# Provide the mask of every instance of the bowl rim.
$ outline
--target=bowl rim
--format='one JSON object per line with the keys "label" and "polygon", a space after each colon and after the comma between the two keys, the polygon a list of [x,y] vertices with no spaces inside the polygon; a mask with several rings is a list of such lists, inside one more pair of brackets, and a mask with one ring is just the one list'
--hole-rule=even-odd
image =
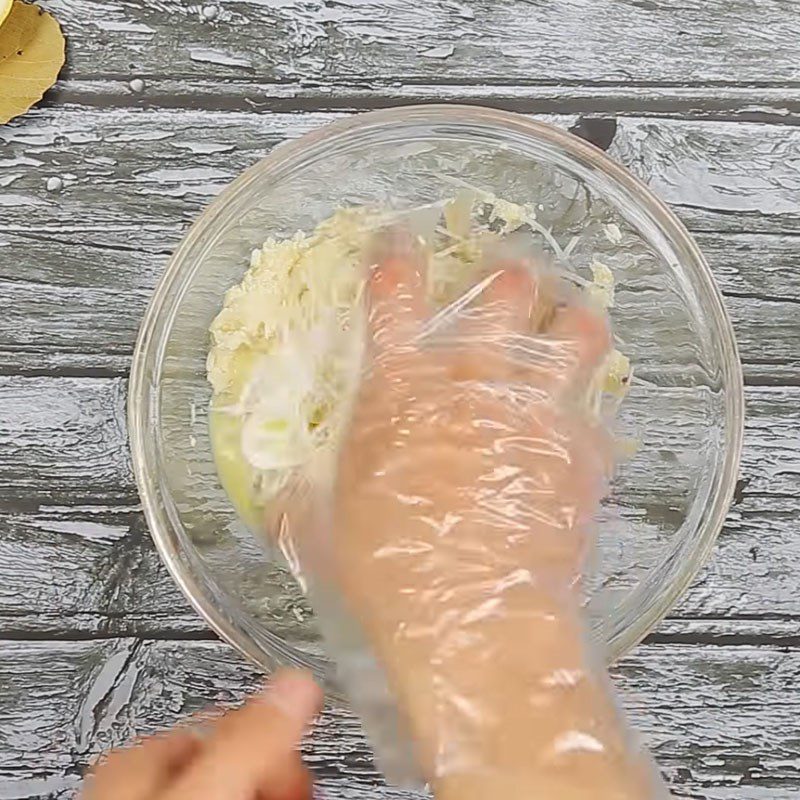
{"label": "bowl rim", "polygon": [[709,558],[732,501],[740,464],[744,429],[744,387],[742,369],[733,327],[712,271],[691,234],[673,211],[640,180],[594,145],[565,130],[514,112],[477,105],[455,104],[419,104],[359,113],[327,124],[296,139],[278,144],[270,153],[242,172],[201,211],[176,248],[155,288],[143,318],[133,352],[127,403],[127,414],[133,470],[148,527],[160,556],[180,590],[212,630],[256,665],[269,670],[281,663],[292,662],[300,666],[306,662],[278,637],[273,635],[275,652],[269,654],[217,607],[196,576],[182,567],[185,562],[174,538],[166,531],[170,521],[164,513],[159,481],[149,470],[144,457],[152,389],[147,371],[154,347],[159,347],[154,335],[165,308],[169,288],[179,281],[185,254],[195,247],[221,208],[254,181],[305,155],[310,149],[345,137],[353,132],[416,121],[431,124],[446,122],[460,124],[477,123],[520,134],[551,145],[598,171],[633,195],[660,228],[688,254],[697,276],[705,285],[708,305],[721,346],[728,384],[725,389],[725,459],[710,511],[690,559],[686,559],[676,577],[661,589],[648,614],[640,614],[622,635],[613,636],[608,647],[611,662],[632,648],[663,619]]}

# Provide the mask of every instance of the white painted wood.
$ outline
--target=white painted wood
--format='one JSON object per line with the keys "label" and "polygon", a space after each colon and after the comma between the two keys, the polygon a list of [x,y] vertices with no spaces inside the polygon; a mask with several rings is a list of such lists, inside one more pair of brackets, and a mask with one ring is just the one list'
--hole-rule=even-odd
{"label": "white painted wood", "polygon": [[[42,110],[0,130],[0,210],[0,288],[8,299],[7,312],[0,319],[0,367],[4,372],[50,369],[126,371],[138,321],[169,255],[198,211],[239,172],[284,139],[295,137],[340,116],[332,113],[272,113],[103,110],[81,107]],[[796,323],[800,285],[792,260],[797,246],[792,234],[800,230],[800,180],[794,165],[800,156],[800,134],[782,125],[639,119],[621,120],[610,150],[668,199],[697,232],[728,299],[748,377],[756,381],[800,381],[800,327]],[[569,126],[575,116],[547,118]],[[54,192],[52,178],[61,181]]]}
{"label": "white painted wood", "polygon": [[[229,0],[209,4],[166,0],[97,3],[92,0],[48,0],[47,5],[63,22],[70,34],[69,73],[74,76],[124,76],[129,79],[168,74],[188,80],[242,78],[297,84],[363,83],[371,87],[408,83],[533,83],[708,84],[787,84],[800,78],[798,51],[800,24],[791,0],[685,0],[679,4],[665,0],[562,0],[558,3],[511,0],[433,0],[424,4],[410,4],[401,0]],[[216,5],[218,12],[211,21],[201,12],[205,5]]]}
{"label": "white painted wood", "polygon": [[[0,199],[5,229],[65,235],[79,230],[89,243],[106,243],[162,251],[172,249],[179,230],[235,176],[285,139],[297,137],[345,114],[341,113],[250,113],[219,111],[100,109],[92,107],[42,108],[0,130]],[[794,165],[800,155],[800,131],[795,127],[761,123],[731,123],[695,120],[621,118],[609,152],[645,180],[680,213],[695,230],[797,233],[800,220],[799,178]],[[575,114],[543,118],[566,126],[575,121]],[[47,190],[49,177],[61,177],[62,185],[58,191]]]}
{"label": "white painted wood", "polygon": [[[212,705],[236,703],[262,679],[224,644],[212,642],[180,642],[117,639],[53,643],[0,641],[0,680],[7,695],[0,709],[0,778],[3,797],[69,797],[86,765],[100,751],[160,729]],[[677,792],[714,800],[752,798],[763,800],[789,800],[797,786],[796,744],[800,714],[800,695],[795,691],[800,675],[800,651],[796,648],[671,645],[643,645],[613,672],[625,707]],[[324,793],[332,798],[387,796],[357,722],[341,707],[327,708],[306,748],[308,762],[319,775]]]}
{"label": "white painted wood", "polygon": [[[123,415],[124,383],[117,378],[0,377],[0,528],[0,636],[7,632],[55,635],[61,630],[84,634],[196,634],[205,628],[179,596],[152,548],[139,510],[128,456]],[[797,525],[800,509],[797,491],[800,457],[800,388],[749,387],[748,416],[742,471],[742,488],[722,535],[713,561],[676,611],[676,617],[724,619],[750,618],[793,619],[800,627],[800,552]]]}

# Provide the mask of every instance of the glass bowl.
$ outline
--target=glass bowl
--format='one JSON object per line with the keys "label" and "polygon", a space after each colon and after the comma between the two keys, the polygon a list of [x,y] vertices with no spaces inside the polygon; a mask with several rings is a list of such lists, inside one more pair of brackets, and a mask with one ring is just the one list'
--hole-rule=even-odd
{"label": "glass bowl", "polygon": [[589,604],[598,637],[612,660],[628,650],[666,614],[706,560],[727,512],[737,473],[743,426],[742,375],[731,325],[709,268],[683,225],[643,184],[593,146],[565,132],[518,115],[478,107],[429,105],[374,112],[342,120],[278,148],[232,183],[198,218],[173,256],[145,315],[134,354],[129,397],[129,418],[133,463],[146,517],[158,549],[182,591],[217,633],[265,669],[284,663],[311,667],[325,681],[333,676],[321,648],[311,611],[286,567],[270,558],[236,515],[217,478],[208,432],[209,387],[205,374],[209,324],[220,309],[224,291],[241,280],[251,252],[269,236],[290,236],[298,230],[310,231],[342,204],[420,204],[443,199],[460,181],[536,209],[542,247],[558,250],[579,271],[587,271],[595,258],[612,268],[617,282],[612,319],[619,348],[630,357],[636,373],[615,430],[629,453],[619,466],[611,494],[600,511],[596,571],[589,583]]}

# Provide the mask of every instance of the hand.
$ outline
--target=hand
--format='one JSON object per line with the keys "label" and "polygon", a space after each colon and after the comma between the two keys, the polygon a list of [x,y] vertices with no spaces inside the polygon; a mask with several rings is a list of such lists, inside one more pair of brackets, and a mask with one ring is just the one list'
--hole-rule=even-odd
{"label": "hand", "polygon": [[82,794],[84,800],[311,800],[311,779],[297,751],[301,738],[321,705],[321,692],[309,677],[300,672],[282,671],[276,675],[268,689],[239,709],[228,713],[202,728],[202,734],[191,726],[178,728],[108,754],[88,778]]}
{"label": "hand", "polygon": [[432,313],[425,307],[422,259],[410,244],[395,237],[377,258],[369,286],[372,363],[355,404],[350,432],[342,450],[329,519],[316,518],[329,532],[323,568],[375,650],[416,742],[419,760],[438,798],[604,798],[639,800],[649,795],[650,766],[632,754],[601,665],[593,666],[578,585],[592,530],[591,520],[604,491],[610,467],[610,441],[580,403],[611,345],[606,320],[547,277],[534,278],[521,264],[498,264],[488,271],[483,290],[439,335],[439,344],[426,343],[422,332]]}

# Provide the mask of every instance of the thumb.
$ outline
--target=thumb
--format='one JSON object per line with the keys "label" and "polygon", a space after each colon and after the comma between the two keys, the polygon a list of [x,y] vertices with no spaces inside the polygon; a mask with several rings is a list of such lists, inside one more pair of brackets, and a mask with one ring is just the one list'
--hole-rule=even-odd
{"label": "thumb", "polygon": [[249,701],[245,706],[228,714],[218,722],[202,753],[164,796],[164,800],[195,800],[199,797],[209,800],[238,800],[252,797],[267,787],[283,787],[292,783],[298,767],[296,750],[305,732],[321,706],[322,692],[307,673],[287,670],[278,673],[265,692]]}

